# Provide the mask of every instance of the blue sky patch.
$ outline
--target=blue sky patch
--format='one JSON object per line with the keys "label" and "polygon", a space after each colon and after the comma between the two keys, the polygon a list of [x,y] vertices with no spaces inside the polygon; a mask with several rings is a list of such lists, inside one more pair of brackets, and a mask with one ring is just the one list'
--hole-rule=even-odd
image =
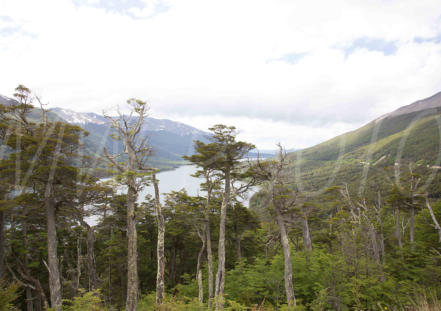
{"label": "blue sky patch", "polygon": [[437,35],[437,36],[425,38],[423,37],[415,37],[414,40],[415,43],[423,43],[428,42],[437,43],[435,44],[441,43],[441,33]]}
{"label": "blue sky patch", "polygon": [[386,56],[395,54],[398,49],[394,41],[388,41],[378,38],[374,38],[362,37],[353,41],[351,45],[345,48],[344,47],[345,57],[346,58],[351,54],[360,49],[366,49],[370,51],[376,51],[381,52]]}

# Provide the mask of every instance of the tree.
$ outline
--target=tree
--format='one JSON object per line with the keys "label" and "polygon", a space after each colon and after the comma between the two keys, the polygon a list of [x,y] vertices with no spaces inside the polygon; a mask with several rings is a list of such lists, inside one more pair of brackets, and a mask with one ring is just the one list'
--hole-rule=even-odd
{"label": "tree", "polygon": [[393,185],[387,201],[392,207],[394,211],[395,217],[395,236],[397,240],[397,244],[400,249],[404,248],[403,247],[402,235],[401,230],[400,213],[402,206],[403,206],[406,199],[401,192],[398,186],[397,185]]}
{"label": "tree", "polygon": [[284,260],[284,273],[285,289],[288,307],[292,308],[296,306],[296,301],[294,292],[291,255],[288,234],[283,213],[294,206],[296,201],[296,197],[289,188],[286,173],[288,171],[286,154],[280,144],[279,146],[278,160],[269,161],[261,163],[259,159],[257,165],[254,170],[259,179],[268,183],[269,199],[274,209],[275,214],[280,233],[280,237],[283,250]]}
{"label": "tree", "polygon": [[157,223],[158,230],[157,247],[157,267],[156,290],[156,303],[158,306],[162,304],[164,298],[165,284],[165,250],[164,252],[165,244],[165,224],[160,197],[158,181],[155,173],[152,173],[155,197],[155,207]]}
{"label": "tree", "polygon": [[199,196],[189,196],[185,190],[178,191],[167,194],[166,201],[170,218],[168,226],[170,227],[169,233],[175,235],[178,239],[182,240],[186,238],[190,240],[199,237],[202,243],[197,256],[196,273],[196,278],[198,285],[198,300],[201,305],[203,304],[203,290],[202,267],[202,258],[206,245],[206,241],[204,212],[205,208],[204,203],[204,198]]}
{"label": "tree", "polygon": [[[46,109],[41,105],[42,118],[39,124],[30,122],[27,117],[32,108],[31,103],[33,98],[29,89],[19,85],[15,95],[18,101],[10,109],[11,114],[20,126],[16,126],[6,142],[9,147],[14,150],[2,164],[10,172],[15,184],[14,195],[32,192],[35,201],[40,202],[45,211],[47,240],[47,267],[49,274],[49,283],[51,307],[60,311],[62,301],[59,262],[57,250],[57,212],[66,206],[67,202],[71,202],[76,190],[76,183],[79,170],[75,165],[78,158],[77,152],[80,147],[80,137],[85,131],[79,127],[61,122],[49,122]],[[40,98],[34,97],[41,103]]]}
{"label": "tree", "polygon": [[196,177],[202,177],[206,180],[201,185],[202,190],[206,192],[206,197],[204,214],[205,222],[203,230],[202,230],[205,234],[205,247],[207,255],[208,277],[208,308],[211,309],[213,294],[213,259],[211,241],[210,219],[211,201],[213,191],[219,188],[220,181],[218,177],[214,166],[212,162],[214,158],[216,158],[215,150],[212,148],[207,148],[206,144],[198,140],[197,139],[194,143],[195,154],[191,156],[184,156],[183,158],[195,164],[200,169],[193,175]]}
{"label": "tree", "polygon": [[122,155],[111,155],[104,149],[106,159],[119,171],[118,180],[127,187],[127,200],[126,204],[127,210],[127,228],[128,250],[127,264],[128,268],[127,287],[126,310],[129,311],[137,310],[138,294],[137,242],[136,217],[135,206],[138,194],[144,185],[149,170],[145,164],[151,152],[151,148],[147,146],[147,137],[141,138],[139,136],[149,109],[146,103],[140,100],[130,98],[127,102],[131,108],[130,116],[126,116],[120,113],[118,117],[105,116],[111,123],[113,128],[117,129],[117,135],[112,138],[122,141],[126,158],[124,162],[117,162],[117,158]]}
{"label": "tree", "polygon": [[[29,133],[31,125],[28,120],[28,114],[33,108],[32,104],[33,100],[31,90],[23,85],[19,85],[15,90],[14,96],[17,101],[8,106],[0,105],[0,135],[1,145],[8,145],[8,147],[17,152],[20,152],[21,148],[21,138],[25,133]],[[0,215],[0,279],[3,275],[4,249],[4,235],[5,211],[11,207],[10,202],[8,199],[8,193],[13,187],[17,185],[17,177],[20,169],[19,162],[16,162],[15,170],[11,177],[9,174],[4,174],[1,180],[2,185],[0,194],[1,198]],[[4,159],[5,148],[2,148],[0,158]],[[14,138],[15,145],[9,140]]]}
{"label": "tree", "polygon": [[[244,177],[243,173],[244,167],[240,162],[243,157],[247,155],[249,151],[255,148],[255,145],[240,141],[236,141],[237,132],[234,126],[216,125],[209,130],[213,132],[212,142],[207,144],[201,144],[200,147],[205,155],[211,155],[210,161],[206,164],[207,168],[211,168],[217,171],[221,174],[224,184],[223,198],[221,208],[219,231],[218,260],[218,268],[216,276],[215,297],[217,310],[224,308],[225,267],[225,234],[227,211],[230,201],[232,189],[235,180]],[[249,188],[249,184],[236,190],[236,193]]]}

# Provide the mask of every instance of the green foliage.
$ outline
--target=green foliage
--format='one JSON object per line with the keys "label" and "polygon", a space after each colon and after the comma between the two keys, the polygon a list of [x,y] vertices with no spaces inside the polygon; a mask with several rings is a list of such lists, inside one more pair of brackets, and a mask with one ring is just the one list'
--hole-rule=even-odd
{"label": "green foliage", "polygon": [[155,302],[155,294],[153,293],[143,297],[139,302],[138,307],[138,311],[199,311],[208,309],[204,306],[201,306],[198,301],[194,297],[193,299],[184,297],[176,298],[178,297],[172,297],[166,296],[163,304],[159,308]]}
{"label": "green foliage", "polygon": [[0,283],[0,311],[8,311],[15,310],[17,309],[13,306],[13,302],[19,297],[19,287],[16,283],[12,283],[8,285],[3,281],[1,282]]}
{"label": "green foliage", "polygon": [[75,297],[71,300],[65,300],[62,309],[64,311],[105,311],[106,309],[104,308],[102,299],[101,299],[99,291],[95,291],[87,292],[81,288],[79,291],[79,295]]}

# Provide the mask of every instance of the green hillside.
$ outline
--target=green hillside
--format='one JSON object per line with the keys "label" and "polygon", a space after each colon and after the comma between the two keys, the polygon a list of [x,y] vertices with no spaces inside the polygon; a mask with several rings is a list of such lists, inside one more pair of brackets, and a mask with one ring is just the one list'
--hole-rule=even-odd
{"label": "green hillside", "polygon": [[364,176],[368,181],[374,179],[379,172],[384,174],[384,169],[398,164],[405,165],[409,163],[414,163],[420,166],[430,167],[439,165],[440,133],[439,125],[441,113],[441,108],[433,108],[395,116],[389,116],[375,120],[356,130],[344,134],[310,148],[289,154],[292,172],[307,191],[315,191],[323,187],[348,183],[356,186]]}

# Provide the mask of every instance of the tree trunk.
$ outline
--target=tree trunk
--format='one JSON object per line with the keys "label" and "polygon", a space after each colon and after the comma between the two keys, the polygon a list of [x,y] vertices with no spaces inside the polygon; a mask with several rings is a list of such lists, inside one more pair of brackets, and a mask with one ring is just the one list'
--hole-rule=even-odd
{"label": "tree trunk", "polygon": [[383,267],[380,256],[380,251],[377,240],[377,233],[373,224],[369,222],[368,227],[369,225],[369,235],[371,240],[374,258],[375,260],[380,273],[380,281],[384,281],[383,272]]}
{"label": "tree trunk", "polygon": [[96,267],[95,262],[94,247],[95,237],[94,232],[94,228],[90,226],[88,226],[87,231],[87,238],[86,242],[87,252],[88,269],[89,287],[89,291],[94,291],[97,287],[97,282]]}
{"label": "tree trunk", "polygon": [[60,311],[62,302],[61,291],[60,275],[58,263],[57,246],[57,242],[56,221],[54,201],[52,197],[52,182],[48,181],[46,188],[44,204],[45,203],[47,223],[47,236],[48,258],[49,281],[50,295],[51,307],[57,311]]}
{"label": "tree trunk", "polygon": [[409,223],[410,229],[409,227],[410,238],[410,242],[411,250],[414,250],[414,219],[415,215],[414,194],[415,189],[417,186],[415,183],[415,178],[412,172],[412,167],[410,166],[411,179],[410,182],[411,201],[410,212],[410,218]]}
{"label": "tree trunk", "polygon": [[206,244],[206,235],[204,231],[203,233],[199,235],[201,239],[202,243],[202,246],[198,254],[197,263],[196,275],[198,284],[198,300],[201,306],[203,303],[203,285],[202,274],[201,263],[203,254],[205,250]]}
{"label": "tree trunk", "polygon": [[137,258],[137,237],[136,224],[135,205],[137,194],[136,196],[135,180],[129,182],[127,196],[127,228],[128,248],[128,252],[127,279],[127,288],[126,307],[126,311],[133,311],[137,310],[138,290]]}
{"label": "tree trunk", "polygon": [[242,257],[241,252],[241,236],[242,235],[238,234],[236,236],[236,246],[237,260],[240,261],[241,261]]}
{"label": "tree trunk", "polygon": [[302,215],[301,219],[302,223],[302,229],[303,241],[304,247],[306,251],[312,251],[312,244],[309,227],[308,220],[306,215]]}
{"label": "tree trunk", "polygon": [[47,298],[45,293],[43,289],[39,280],[35,279],[33,279],[34,281],[35,287],[38,294],[40,298],[40,303],[45,311],[49,308]]}
{"label": "tree trunk", "polygon": [[157,273],[156,296],[156,303],[159,307],[163,302],[164,296],[164,289],[165,267],[164,240],[165,228],[164,218],[160,201],[159,188],[157,179],[155,174],[153,174],[153,180],[155,196],[155,203],[157,218],[158,228],[157,251]]}
{"label": "tree trunk", "polygon": [[395,233],[397,240],[398,246],[401,250],[403,246],[402,241],[401,234],[400,217],[400,211],[398,207],[396,207],[395,210]]}
{"label": "tree trunk", "polygon": [[385,250],[385,245],[384,241],[385,241],[384,237],[384,233],[381,231],[379,235],[380,242],[381,258],[381,262],[383,266],[385,263],[385,259],[386,255]]}
{"label": "tree trunk", "polygon": [[86,245],[87,253],[87,267],[88,273],[89,291],[94,291],[97,287],[97,282],[96,267],[94,251],[94,246],[95,238],[94,227],[90,226],[82,217],[79,217],[79,220],[83,227],[85,227],[87,231]]}
{"label": "tree trunk", "polygon": [[379,226],[379,230],[380,230],[379,234],[379,238],[381,255],[381,262],[384,267],[385,261],[385,255],[386,257],[385,250],[385,242],[383,225],[382,218],[382,207],[381,194],[379,190],[378,193],[378,209],[376,209],[376,216]]}
{"label": "tree trunk", "polygon": [[31,288],[27,287],[26,290],[26,310],[29,311],[33,311],[33,299],[32,292]]}
{"label": "tree trunk", "polygon": [[292,263],[291,258],[289,241],[284,220],[280,210],[274,203],[275,212],[280,232],[281,242],[283,250],[284,258],[284,272],[285,288],[288,305],[289,308],[293,308],[296,306],[296,302],[294,293],[292,271]]}
{"label": "tree trunk", "polygon": [[216,287],[215,294],[216,310],[220,310],[224,309],[224,296],[225,274],[225,229],[227,213],[227,208],[230,202],[230,172],[228,169],[225,174],[225,186],[221,208],[219,235],[218,258],[218,270],[216,276]]}
{"label": "tree trunk", "polygon": [[29,276],[28,279],[30,281],[34,284],[35,290],[37,293],[39,297],[40,303],[42,305],[42,309],[46,311],[49,307],[46,295],[43,289],[39,280]]}
{"label": "tree trunk", "polygon": [[369,235],[371,239],[372,246],[375,262],[376,260],[377,265],[381,265],[379,248],[378,246],[377,239],[377,235],[374,228],[373,224],[369,224]]}
{"label": "tree trunk", "polygon": [[[25,220],[23,224],[23,233],[24,237],[23,244],[25,252],[24,261],[24,271],[28,276],[29,274],[28,268],[29,264],[30,254],[28,244],[28,237],[27,230],[28,226],[26,220]],[[26,307],[27,311],[33,311],[33,305],[32,288],[31,288],[27,286],[25,291],[26,293]]]}
{"label": "tree trunk", "polygon": [[79,285],[80,285],[81,269],[81,244],[80,235],[77,239],[77,256],[76,269],[75,278],[73,283],[73,287],[75,295],[78,293]]}
{"label": "tree trunk", "polygon": [[438,222],[432,209],[430,205],[430,203],[428,198],[426,195],[426,205],[428,209],[432,219],[434,223],[435,229],[437,230],[439,237],[439,243],[441,243],[441,227]]}
{"label": "tree trunk", "polygon": [[207,256],[208,272],[208,307],[210,311],[211,309],[213,294],[213,261],[211,241],[210,218],[210,206],[211,194],[211,190],[207,190],[207,196],[205,212],[205,223],[206,245]]}

